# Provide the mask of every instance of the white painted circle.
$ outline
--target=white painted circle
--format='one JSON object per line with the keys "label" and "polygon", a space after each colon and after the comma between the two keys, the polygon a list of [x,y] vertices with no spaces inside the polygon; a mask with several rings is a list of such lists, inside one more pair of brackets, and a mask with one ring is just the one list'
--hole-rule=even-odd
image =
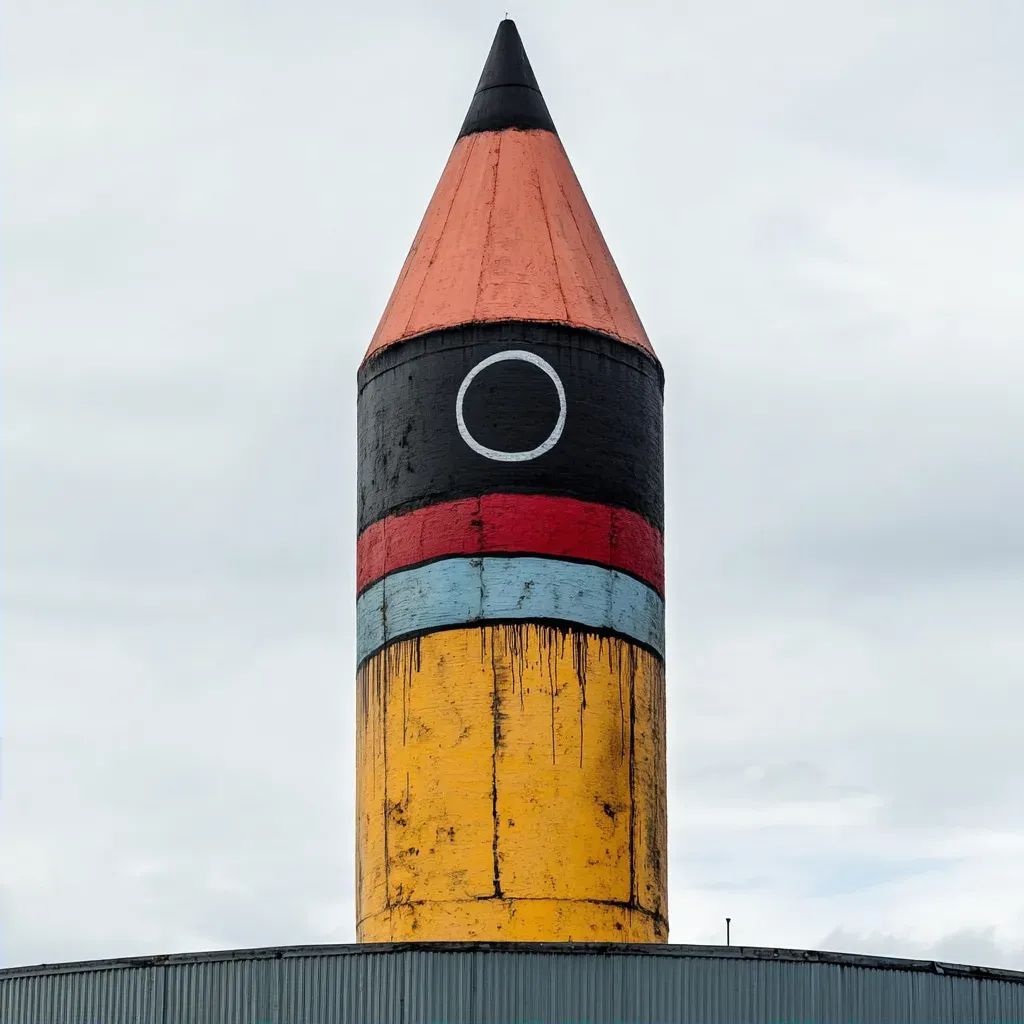
{"label": "white painted circle", "polygon": [[[510,350],[493,354],[483,360],[469,371],[459,389],[456,406],[456,418],[461,437],[472,450],[489,459],[508,462],[529,461],[551,450],[560,438],[565,425],[567,408],[564,388],[558,374],[550,364],[533,352],[522,350]],[[463,409],[464,399],[469,387],[478,374],[491,365],[508,360],[527,362],[541,369],[554,383],[559,399],[559,414],[556,424],[547,438],[542,444],[528,451],[509,452],[493,449],[480,444],[470,433],[464,420]]]}

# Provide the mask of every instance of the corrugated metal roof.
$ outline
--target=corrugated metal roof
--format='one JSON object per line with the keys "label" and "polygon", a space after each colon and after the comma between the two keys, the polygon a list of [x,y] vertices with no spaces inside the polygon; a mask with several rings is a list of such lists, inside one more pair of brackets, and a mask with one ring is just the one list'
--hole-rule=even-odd
{"label": "corrugated metal roof", "polygon": [[737,1024],[744,1022],[924,1024],[943,1022],[1024,1022],[1024,973],[955,965],[828,953],[734,947],[512,944],[460,943],[294,947],[188,954],[13,968],[0,971],[0,1024],[377,1024],[463,1022],[475,1024],[523,1024],[527,1022],[669,1022]]}

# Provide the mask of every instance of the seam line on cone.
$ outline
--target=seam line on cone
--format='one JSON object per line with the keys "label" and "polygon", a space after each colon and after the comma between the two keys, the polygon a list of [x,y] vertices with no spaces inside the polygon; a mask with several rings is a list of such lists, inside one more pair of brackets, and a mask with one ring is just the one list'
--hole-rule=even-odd
{"label": "seam line on cone", "polygon": [[489,205],[487,227],[481,257],[480,269],[473,297],[473,318],[476,319],[485,268],[485,262],[489,249],[494,211],[496,204],[496,200],[502,138],[502,132],[497,132],[496,137],[497,148],[493,151],[494,161],[494,175],[492,187],[491,200]]}
{"label": "seam line on cone", "polygon": [[410,306],[410,312],[402,331],[402,335],[408,334],[409,326],[415,316],[420,297],[429,277],[443,239],[445,231],[461,187],[462,182],[472,158],[476,140],[474,139],[470,144],[469,149],[460,171],[458,179],[452,193],[451,201],[440,229],[432,252],[429,259],[420,285]]}

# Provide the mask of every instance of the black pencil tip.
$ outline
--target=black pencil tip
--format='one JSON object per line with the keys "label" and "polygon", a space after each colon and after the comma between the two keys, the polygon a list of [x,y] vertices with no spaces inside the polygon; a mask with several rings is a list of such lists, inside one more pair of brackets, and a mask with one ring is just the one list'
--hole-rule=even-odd
{"label": "black pencil tip", "polygon": [[460,138],[477,132],[502,130],[507,128],[556,130],[538,85],[515,24],[507,16],[499,25],[468,112],[459,134]]}

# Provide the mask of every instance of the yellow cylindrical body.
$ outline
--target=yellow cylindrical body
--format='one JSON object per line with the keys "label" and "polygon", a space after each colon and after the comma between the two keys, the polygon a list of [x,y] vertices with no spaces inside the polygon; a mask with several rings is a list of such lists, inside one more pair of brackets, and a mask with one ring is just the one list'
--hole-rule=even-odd
{"label": "yellow cylindrical body", "polygon": [[450,629],[390,644],[360,665],[357,688],[357,938],[365,942],[476,940],[666,942],[665,687],[663,661],[635,644],[574,629],[524,623]]}

